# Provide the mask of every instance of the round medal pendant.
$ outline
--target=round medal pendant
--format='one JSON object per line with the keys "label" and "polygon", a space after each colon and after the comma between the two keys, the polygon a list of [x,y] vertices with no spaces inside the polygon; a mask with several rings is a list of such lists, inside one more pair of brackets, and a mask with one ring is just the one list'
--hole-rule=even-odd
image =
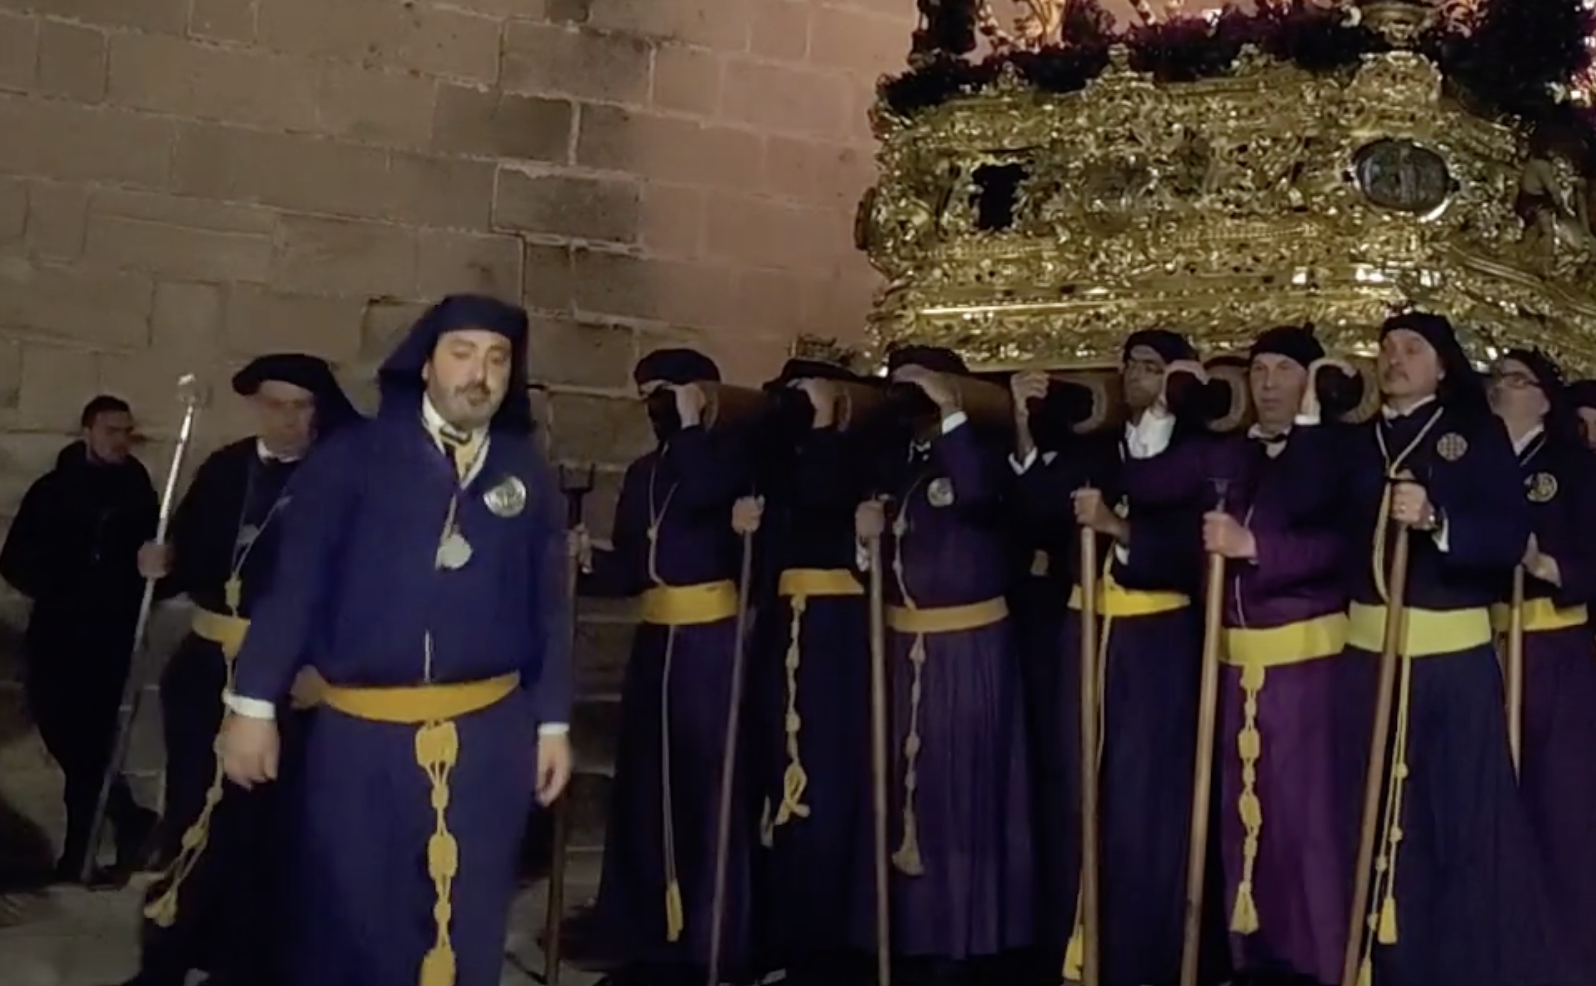
{"label": "round medal pendant", "polygon": [[465,566],[471,559],[473,550],[469,542],[457,532],[452,532],[443,539],[438,548],[436,561],[438,569],[457,570]]}

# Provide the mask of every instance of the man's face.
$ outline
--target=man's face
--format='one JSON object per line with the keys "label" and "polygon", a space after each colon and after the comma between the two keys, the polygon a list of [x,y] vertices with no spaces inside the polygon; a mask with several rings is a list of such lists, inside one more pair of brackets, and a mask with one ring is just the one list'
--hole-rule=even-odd
{"label": "man's face", "polygon": [[512,350],[509,341],[500,334],[483,329],[467,328],[444,333],[423,371],[428,396],[438,413],[452,425],[466,430],[487,426],[504,400],[510,380],[512,365]]}
{"label": "man's face", "polygon": [[293,457],[303,455],[313,441],[315,432],[315,398],[313,393],[299,386],[281,381],[269,380],[262,383],[250,400],[257,417],[257,435],[270,451],[280,456]]}
{"label": "man's face", "polygon": [[1301,407],[1303,396],[1309,383],[1307,369],[1294,359],[1274,353],[1265,353],[1252,358],[1249,368],[1249,384],[1253,402],[1259,423],[1265,427],[1279,429],[1290,425]]}
{"label": "man's face", "polygon": [[135,421],[127,411],[112,410],[100,412],[84,430],[84,439],[91,458],[102,463],[117,464],[126,461],[130,454]]}
{"label": "man's face", "polygon": [[1122,368],[1123,387],[1126,403],[1133,412],[1140,412],[1152,406],[1156,401],[1162,389],[1166,362],[1155,350],[1147,346],[1134,346],[1127,355]]}
{"label": "man's face", "polygon": [[1501,359],[1492,367],[1488,395],[1492,409],[1500,417],[1520,421],[1544,419],[1549,410],[1549,403],[1544,391],[1531,370],[1519,360]]}
{"label": "man's face", "polygon": [[1417,400],[1437,394],[1443,373],[1437,352],[1419,333],[1406,329],[1398,329],[1385,334],[1380,343],[1377,366],[1382,391],[1388,398]]}

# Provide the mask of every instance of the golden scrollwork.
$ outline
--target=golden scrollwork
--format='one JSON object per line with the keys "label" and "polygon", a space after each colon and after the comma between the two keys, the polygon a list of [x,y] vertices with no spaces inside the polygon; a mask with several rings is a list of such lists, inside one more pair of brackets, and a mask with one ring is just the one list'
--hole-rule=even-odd
{"label": "golden scrollwork", "polygon": [[1429,15],[1394,0],[1377,0],[1360,8],[1367,22],[1389,35],[1399,49],[1366,56],[1355,72],[1315,75],[1248,48],[1224,77],[1168,84],[1131,70],[1125,49],[1112,51],[1110,66],[1082,91],[1061,95],[1039,92],[1015,77],[907,118],[875,108],[880,179],[860,208],[859,242],[886,279],[870,321],[874,350],[899,340],[953,346],[982,366],[1055,365],[1113,360],[1126,333],[1158,324],[1185,330],[1211,351],[1243,346],[1268,325],[1312,321],[1329,342],[1367,349],[1376,327],[1391,311],[1414,305],[1452,317],[1483,359],[1503,345],[1538,345],[1579,375],[1596,371],[1596,191],[1561,157],[1531,153],[1526,132],[1473,114],[1445,94],[1437,66],[1404,46]]}

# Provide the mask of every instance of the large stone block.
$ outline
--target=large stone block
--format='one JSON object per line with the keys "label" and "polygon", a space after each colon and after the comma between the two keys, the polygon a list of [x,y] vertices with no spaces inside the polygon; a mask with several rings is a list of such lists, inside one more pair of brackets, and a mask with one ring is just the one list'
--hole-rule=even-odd
{"label": "large stone block", "polygon": [[636,358],[634,332],[627,327],[597,323],[582,323],[562,318],[538,318],[533,320],[530,329],[529,358],[533,377],[539,381],[558,386],[564,385],[598,389],[624,389],[630,386],[632,364]]}
{"label": "large stone block", "polygon": [[173,121],[112,110],[93,109],[58,101],[42,101],[13,96],[0,96],[0,157],[0,172],[48,177],[60,181],[102,181],[154,188],[166,187],[175,132]]}
{"label": "large stone block", "polygon": [[597,456],[610,463],[625,463],[641,455],[653,446],[653,438],[646,419],[636,401],[578,394],[554,393],[552,401],[551,432],[554,458],[569,461],[593,460]]}
{"label": "large stone block", "polygon": [[147,344],[153,287],[149,278],[135,273],[114,273],[23,264],[0,264],[0,324],[34,331],[84,343],[124,349],[140,348]]}
{"label": "large stone block", "polygon": [[13,408],[17,406],[20,394],[22,350],[21,342],[0,338],[0,408]]}
{"label": "large stone block", "polygon": [[129,3],[122,0],[0,0],[0,9],[40,13],[51,17],[97,25],[178,34],[185,28],[190,0],[141,0],[137,3]]}
{"label": "large stone block", "polygon": [[820,136],[841,136],[849,133],[855,100],[852,83],[843,75],[804,68],[731,58],[726,64],[722,96],[722,113],[729,120],[779,133],[809,134]]}
{"label": "large stone block", "polygon": [[549,234],[588,240],[628,243],[635,241],[639,222],[641,189],[635,182],[572,177],[555,174],[529,174],[513,168],[500,168],[494,202],[494,227],[505,230]]}
{"label": "large stone block", "polygon": [[812,64],[843,69],[864,80],[873,81],[878,75],[899,69],[905,64],[911,36],[900,17],[881,16],[862,11],[814,4],[808,57]]}
{"label": "large stone block", "polygon": [[563,163],[569,159],[574,112],[572,105],[564,100],[540,98],[452,85],[439,85],[432,119],[432,149],[443,152]]}
{"label": "large stone block", "polygon": [[19,408],[24,418],[50,430],[65,434],[77,430],[83,406],[99,392],[98,366],[96,356],[87,350],[28,343],[22,349],[22,380]]}
{"label": "large stone block", "polygon": [[260,0],[191,0],[187,29],[191,36],[208,39],[244,43],[254,40],[256,16]]}
{"label": "large stone block", "polygon": [[648,100],[653,45],[638,37],[556,25],[511,21],[505,29],[499,84],[514,92],[560,93],[583,99],[607,102],[642,103]]}
{"label": "large stone block", "polygon": [[433,75],[489,83],[496,79],[498,68],[500,20],[459,10],[416,3],[393,3],[386,0],[342,0],[333,6],[317,0],[272,0],[260,6],[257,23],[258,38],[269,47],[289,53],[332,58],[359,64],[371,64]]}
{"label": "large stone block", "polygon": [[756,56],[782,61],[801,62],[806,58],[810,45],[811,23],[816,5],[800,0],[751,0],[751,17],[749,49]]}
{"label": "large stone block", "polygon": [[749,22],[749,4],[722,0],[673,0],[669,2],[639,2],[635,0],[592,0],[587,23],[598,28],[625,31],[722,50],[739,51],[746,47]]}
{"label": "large stone block", "polygon": [[108,82],[108,47],[106,35],[100,30],[81,26],[47,21],[40,24],[38,63],[34,86],[37,91],[86,103],[97,103],[106,97]]}
{"label": "large stone block", "polygon": [[353,359],[359,354],[364,300],[356,298],[325,297],[278,292],[256,286],[239,284],[227,291],[223,331],[228,350],[246,356],[253,356],[270,352],[293,351],[316,354],[336,363]]}
{"label": "large stone block", "polygon": [[21,180],[0,178],[0,244],[6,244],[20,240],[23,236],[26,224],[28,196],[27,186]]}
{"label": "large stone block", "polygon": [[425,310],[425,305],[415,302],[408,302],[383,298],[368,299],[361,320],[361,338],[360,361],[370,363],[380,363],[399,343]]}
{"label": "large stone block", "polygon": [[514,298],[520,295],[522,282],[522,247],[520,241],[510,236],[484,235],[436,230],[423,230],[418,232],[418,280],[416,294],[434,298],[453,293],[474,292]]}
{"label": "large stone block", "polygon": [[223,324],[224,288],[214,284],[177,281],[163,281],[156,284],[150,326],[151,350],[165,354],[183,354],[187,357],[213,358],[218,353]]}
{"label": "large stone block", "polygon": [[706,220],[706,204],[708,193],[700,189],[667,185],[653,181],[644,187],[639,219],[639,243],[653,253],[690,259],[700,256],[703,251]]}
{"label": "large stone block", "polygon": [[575,162],[585,167],[636,174],[646,178],[684,185],[752,190],[758,187],[763,151],[761,135],[750,131],[702,124],[698,121],[666,117],[609,106],[586,104],[581,107]]}
{"label": "large stone block", "polygon": [[400,71],[389,71],[337,63],[327,63],[321,67],[317,87],[318,129],[331,135],[361,141],[413,148],[425,147],[431,136],[434,99],[437,86],[432,79]]}
{"label": "large stone block", "polygon": [[91,198],[84,255],[95,263],[199,280],[263,282],[271,276],[277,214],[262,209],[144,193],[104,191]]}
{"label": "large stone block", "polygon": [[37,62],[38,22],[31,18],[6,14],[0,16],[0,90],[25,91],[32,83]]}
{"label": "large stone block", "polygon": [[412,295],[417,281],[418,250],[414,232],[402,228],[374,223],[310,217],[285,217],[273,284],[284,290],[314,294],[341,294],[406,297]]}
{"label": "large stone block", "polygon": [[831,242],[827,215],[822,211],[734,193],[711,194],[707,211],[707,251],[710,256],[750,266],[805,270],[821,270],[830,265],[836,253],[848,246],[847,241]]}
{"label": "large stone block", "polygon": [[729,289],[733,277],[727,269],[628,254],[579,249],[573,253],[572,297],[579,312],[662,321],[699,329],[733,325],[736,318]]}
{"label": "large stone block", "polygon": [[763,174],[763,190],[777,196],[829,208],[853,210],[865,190],[873,181],[875,172],[873,154],[868,148],[816,140],[772,135],[766,141]]}
{"label": "large stone block", "polygon": [[78,259],[83,254],[90,189],[83,185],[58,183],[34,182],[29,186],[27,223],[24,237],[26,251],[31,256],[49,260],[68,261]]}
{"label": "large stone block", "polygon": [[659,44],[655,50],[653,80],[650,98],[651,105],[666,110],[712,118],[718,111],[720,103],[722,60],[717,52],[701,48],[670,44]]}
{"label": "large stone block", "polygon": [[111,45],[108,97],[117,104],[159,112],[266,127],[310,131],[317,127],[317,73],[314,66],[302,60],[278,55],[211,47],[157,35],[124,34],[115,36]]}

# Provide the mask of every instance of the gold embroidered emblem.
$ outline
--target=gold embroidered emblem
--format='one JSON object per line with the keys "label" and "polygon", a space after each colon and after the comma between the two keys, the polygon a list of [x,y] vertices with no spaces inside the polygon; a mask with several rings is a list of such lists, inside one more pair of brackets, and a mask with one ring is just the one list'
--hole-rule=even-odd
{"label": "gold embroidered emblem", "polygon": [[945,478],[936,478],[927,485],[927,499],[932,507],[943,508],[952,505],[955,498],[950,479]]}
{"label": "gold embroidered emblem", "polygon": [[1555,475],[1545,472],[1537,472],[1526,480],[1528,500],[1533,503],[1546,503],[1554,499],[1558,491],[1558,483]]}
{"label": "gold embroidered emblem", "polygon": [[1468,450],[1468,442],[1462,435],[1455,432],[1450,432],[1440,437],[1436,444],[1436,452],[1444,461],[1455,462],[1462,458]]}

